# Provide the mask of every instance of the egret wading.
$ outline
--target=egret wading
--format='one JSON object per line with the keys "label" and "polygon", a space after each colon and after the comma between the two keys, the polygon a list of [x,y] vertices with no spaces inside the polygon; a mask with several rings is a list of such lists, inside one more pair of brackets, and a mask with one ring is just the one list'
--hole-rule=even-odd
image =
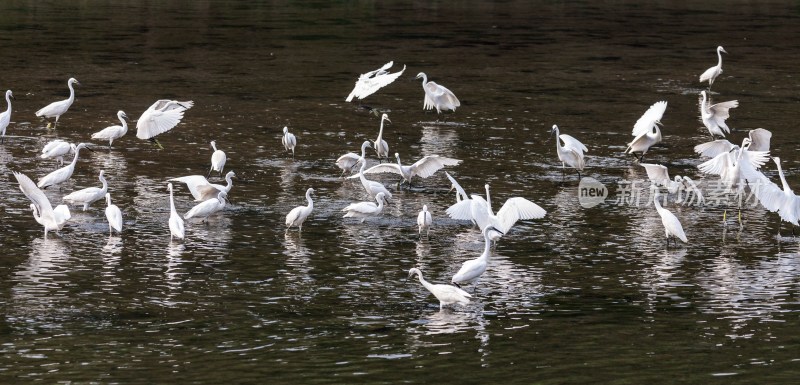
{"label": "egret wading", "polygon": [[184,221],[178,213],[175,207],[173,195],[173,187],[172,183],[168,183],[167,185],[169,193],[170,212],[170,216],[168,221],[168,225],[170,230],[170,240],[172,241],[173,238],[184,239],[185,237],[185,232]]}
{"label": "egret wading", "polygon": [[420,72],[415,78],[422,78],[422,86],[425,94],[423,108],[425,110],[437,109],[437,115],[444,111],[450,110],[455,111],[461,104],[457,97],[447,88],[432,81],[428,81],[425,73]]}
{"label": "egret wading", "polygon": [[440,301],[440,310],[444,310],[444,306],[455,304],[467,305],[470,301],[471,295],[465,291],[457,287],[445,284],[432,284],[425,280],[420,269],[416,268],[411,268],[409,271],[409,279],[416,275],[417,275],[421,284]]}
{"label": "egret wading", "polygon": [[4,143],[6,131],[10,123],[11,115],[12,110],[11,99],[14,99],[13,94],[11,90],[6,90],[5,96],[7,107],[6,111],[0,113],[0,144]]}
{"label": "egret wading", "polygon": [[[54,102],[42,108],[34,113],[38,117],[42,117],[46,119],[51,118],[55,118],[55,122],[52,128],[56,128],[60,116],[67,112],[70,107],[73,103],[75,98],[75,91],[72,84],[79,85],[81,84],[74,78],[70,78],[67,82],[70,93],[69,97],[64,100]],[[50,129],[51,124],[49,121],[46,129]]]}
{"label": "egret wading", "polygon": [[211,157],[211,167],[207,175],[208,178],[212,171],[217,171],[221,177],[227,158],[227,157],[224,151],[217,149],[216,142],[212,140],[210,144],[213,150],[214,150]]}
{"label": "egret wading", "polygon": [[569,135],[565,134],[559,134],[559,130],[558,126],[554,124],[552,127],[551,132],[556,136],[556,147],[557,155],[562,164],[562,175],[566,165],[568,165],[577,171],[579,180],[581,177],[581,172],[585,166],[584,152],[588,152],[588,149],[580,141]]}
{"label": "egret wading", "polygon": [[302,232],[302,226],[303,224],[313,211],[314,206],[313,201],[311,196],[314,192],[314,188],[308,188],[305,195],[308,205],[306,206],[299,206],[294,208],[287,214],[286,218],[285,223],[287,227],[286,232],[293,226],[297,226],[299,232]]}
{"label": "egret wading", "polygon": [[699,81],[702,82],[708,81],[709,85],[709,91],[715,79],[722,73],[722,58],[721,53],[727,53],[722,46],[717,46],[716,52],[718,57],[718,61],[717,65],[709,68],[700,75]]}
{"label": "egret wading", "polygon": [[155,102],[141,115],[137,122],[137,138],[150,141],[157,145],[161,150],[163,147],[155,137],[172,129],[179,124],[183,117],[185,111],[193,107],[193,101],[187,101],[181,102],[173,100],[162,99]]}
{"label": "egret wading", "polygon": [[100,131],[92,134],[91,138],[97,140],[108,140],[109,142],[108,146],[110,151],[113,141],[122,137],[127,133],[128,129],[128,125],[125,119],[127,119],[127,115],[121,110],[117,112],[117,117],[120,121],[122,125],[115,125],[107,127]]}

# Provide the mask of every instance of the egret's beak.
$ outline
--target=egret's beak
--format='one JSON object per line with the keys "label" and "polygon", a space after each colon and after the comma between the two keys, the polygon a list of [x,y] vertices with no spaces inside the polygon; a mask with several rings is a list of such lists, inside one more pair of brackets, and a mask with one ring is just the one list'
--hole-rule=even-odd
{"label": "egret's beak", "polygon": [[493,231],[494,231],[498,233],[502,236],[506,235],[501,231],[499,230],[495,227],[494,227],[489,228]]}
{"label": "egret's beak", "polygon": [[720,51],[727,54],[729,53],[723,48],[721,48]]}
{"label": "egret's beak", "polygon": [[86,149],[93,152],[96,150],[94,150],[89,146],[88,145],[84,147]]}

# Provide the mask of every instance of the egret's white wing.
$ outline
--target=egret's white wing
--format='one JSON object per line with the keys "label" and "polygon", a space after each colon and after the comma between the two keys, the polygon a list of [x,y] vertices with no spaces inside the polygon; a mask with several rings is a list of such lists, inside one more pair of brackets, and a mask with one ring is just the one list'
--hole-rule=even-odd
{"label": "egret's white wing", "polygon": [[662,186],[667,186],[671,180],[669,176],[667,167],[662,165],[642,163],[643,164],[639,164],[644,167],[651,182],[657,185]]}
{"label": "egret's white wing", "polygon": [[449,285],[441,284],[431,285],[438,289],[433,293],[437,299],[444,303],[460,303],[469,302],[468,298],[473,297],[469,293],[457,287]]}
{"label": "egret's white wing", "polygon": [[738,101],[734,100],[711,105],[709,108],[709,112],[712,114],[711,119],[720,127],[725,130],[726,134],[730,132],[730,130],[724,121],[730,117],[729,110],[732,108],[738,107]]}
{"label": "egret's white wing", "polygon": [[700,144],[694,147],[694,152],[702,156],[713,158],[722,153],[730,152],[733,148],[738,147],[727,140],[722,139],[712,141]]}
{"label": "egret's white wing", "polygon": [[667,101],[660,101],[655,103],[638,119],[633,128],[632,135],[636,137],[640,136],[643,133],[647,133],[657,121],[660,121],[666,109],[667,105]]}
{"label": "egret's white wing", "polygon": [[505,234],[518,220],[537,219],[542,218],[546,215],[546,211],[536,204],[522,197],[514,197],[508,199],[501,208],[496,215],[499,221],[501,226],[500,230]]}
{"label": "egret's white wing", "polygon": [[763,207],[772,212],[778,211],[784,203],[785,198],[786,196],[781,188],[776,184],[771,181],[765,176],[761,174],[764,177],[759,177],[755,183],[750,188]]}
{"label": "egret's white wing", "polygon": [[758,168],[764,165],[770,158],[769,151],[758,151],[744,150],[741,156],[742,167],[744,164],[748,164],[753,167],[753,171]]}
{"label": "egret's white wing", "polygon": [[381,88],[395,81],[398,77],[402,75],[406,68],[405,64],[401,71],[391,74],[387,73],[388,67],[389,69],[394,62],[389,62],[380,69],[360,76],[354,88],[346,100],[348,102],[352,101],[353,97],[360,99],[363,99],[372,94]]}
{"label": "egret's white wing", "polygon": [[203,201],[207,199],[203,199],[203,193],[197,189],[201,186],[207,185],[211,185],[206,178],[200,175],[191,175],[182,177],[169,179],[168,181],[177,182],[186,184],[192,195],[196,200],[201,200]]}
{"label": "egret's white wing", "polygon": [[53,210],[54,216],[58,224],[61,225],[72,217],[68,207],[65,205],[57,205]]}
{"label": "egret's white wing", "polygon": [[361,159],[360,155],[353,153],[348,153],[339,157],[335,162],[339,168],[346,170],[352,169],[356,165],[357,165],[360,159]]}
{"label": "egret's white wing", "polygon": [[438,156],[440,155],[430,155],[424,157],[416,162],[411,167],[412,173],[422,178],[427,178],[443,167],[448,166],[455,166],[462,162],[461,160]]}
{"label": "egret's white wing", "polygon": [[571,136],[567,134],[562,134],[558,136],[564,143],[564,148],[571,148],[583,152],[588,152],[587,147],[578,140]]}
{"label": "egret's white wing", "polygon": [[729,161],[729,156],[731,156],[729,152],[724,152],[709,160],[698,165],[698,169],[702,172],[708,174],[717,175],[721,175],[728,169]]}
{"label": "egret's white wing", "polygon": [[749,135],[750,140],[751,138],[751,143],[749,147],[749,151],[769,151],[770,147],[770,142],[772,134],[771,132],[765,129],[761,128],[750,130]]}
{"label": "egret's white wing", "polygon": [[[64,154],[69,152],[71,148],[69,143],[65,141],[61,140],[54,140],[49,142],[43,147],[42,152],[43,155],[48,154],[52,152],[62,153],[63,152]],[[55,149],[60,148],[60,151]],[[52,156],[51,154],[46,157]]]}
{"label": "egret's white wing", "polygon": [[382,163],[384,164],[379,164],[372,167],[364,171],[364,174],[387,173],[392,173],[402,175],[400,168],[398,164],[390,163]]}
{"label": "egret's white wing", "polygon": [[446,212],[450,218],[460,220],[472,220],[473,218],[471,208],[473,201],[470,199],[464,199],[459,202],[447,208]]}
{"label": "egret's white wing", "polygon": [[[470,207],[471,211],[471,217],[479,227],[483,231],[487,226],[492,225],[491,220],[489,214],[488,204],[484,198],[475,194],[471,194],[471,203]],[[500,228],[500,226],[496,226],[494,227]],[[506,232],[501,229],[501,231]]]}
{"label": "egret's white wing", "polygon": [[470,198],[469,197],[465,191],[450,174],[445,171],[446,176],[450,181],[452,185],[456,190],[458,194],[461,198],[463,200],[467,200]]}
{"label": "egret's white wing", "polygon": [[629,153],[633,152],[633,148],[638,145],[642,142],[647,140],[648,131],[645,131],[636,137],[629,143],[625,153]]}
{"label": "egret's white wing", "polygon": [[23,193],[37,208],[37,209],[42,217],[48,213],[52,213],[53,209],[51,204],[41,189],[27,176],[19,172],[13,172],[14,175],[18,182],[20,189]]}
{"label": "egret's white wing", "polygon": [[181,102],[159,100],[144,112],[137,122],[137,138],[142,139],[148,139],[172,129],[180,122],[184,115],[184,111],[193,106],[193,101]]}
{"label": "egret's white wing", "polygon": [[378,205],[372,202],[356,202],[358,203],[353,203],[345,207],[345,208],[341,210],[349,213],[344,216],[349,216],[353,213],[370,214],[376,213]]}
{"label": "egret's white wing", "polygon": [[200,198],[196,198],[196,200],[202,200],[202,201],[210,199],[217,197],[220,191],[225,191],[226,187],[221,185],[215,184],[206,184],[204,185],[200,185],[196,186],[196,192],[199,194]]}

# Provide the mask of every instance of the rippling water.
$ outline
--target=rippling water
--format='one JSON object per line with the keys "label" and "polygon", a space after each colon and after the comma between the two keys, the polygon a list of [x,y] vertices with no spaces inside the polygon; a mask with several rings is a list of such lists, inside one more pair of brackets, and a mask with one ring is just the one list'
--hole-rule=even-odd
{"label": "rippling water", "polygon": [[[663,142],[645,158],[703,183],[692,147],[709,139],[697,116],[698,74],[715,63],[714,48],[721,43],[728,51],[712,95],[716,101],[739,99],[741,106],[732,111],[730,140],[739,143],[749,129],[763,127],[773,131],[773,154],[781,157],[790,185],[798,183],[796,66],[798,9],[782,2],[614,3],[466,2],[385,2],[284,4],[275,2],[66,2],[8,1],[0,5],[4,60],[0,86],[14,90],[12,123],[0,151],[1,237],[5,257],[0,262],[1,335],[0,377],[4,382],[199,383],[385,383],[390,382],[645,383],[796,383],[799,244],[785,224],[778,238],[778,216],[748,205],[741,231],[733,214],[723,226],[722,207],[669,206],[683,222],[690,244],[666,248],[660,218],[651,205],[614,204],[625,181],[645,179],[645,171],[623,155],[632,125],[654,101],[668,100]],[[432,153],[465,160],[450,170],[469,193],[482,193],[489,182],[496,210],[508,197],[525,196],[549,211],[545,219],[520,223],[499,242],[469,305],[439,312],[438,302],[415,280],[406,280],[408,268],[418,265],[431,282],[446,283],[464,261],[482,253],[483,237],[469,225],[446,218],[445,209],[455,201],[443,173],[417,182],[413,190],[396,190],[397,177],[380,177],[396,195],[382,215],[363,224],[340,217],[344,205],[365,199],[358,181],[341,179],[333,160],[377,136],[380,119],[358,105],[343,102],[357,76],[390,60],[409,67],[400,79],[362,103],[391,115],[383,136],[407,164]],[[45,239],[10,171],[21,171],[36,180],[56,167],[36,157],[44,143],[56,137],[77,142],[112,124],[120,108],[135,120],[155,99],[195,100],[180,126],[158,138],[166,150],[160,151],[131,132],[110,150],[100,143],[81,157],[71,181],[45,192],[54,203],[74,189],[98,185],[97,174],[104,169],[115,202],[123,211],[124,233],[110,237],[101,202],[74,214],[64,230]],[[169,243],[167,178],[207,173],[211,139],[229,155],[226,169],[238,174],[224,214],[189,224],[185,243]],[[589,145],[586,175],[603,182],[611,191],[607,203],[588,209],[578,205],[578,178],[569,170],[563,175],[549,134],[552,123]],[[459,111],[440,116],[422,110],[422,90],[414,75],[421,71],[454,91],[463,102]],[[65,96],[68,77],[80,79],[76,102],[53,131],[33,115],[37,109]],[[315,210],[301,233],[284,231],[283,218],[310,186],[316,189]],[[418,237],[414,218],[424,203],[435,217],[430,239]],[[289,126],[299,143],[295,160],[279,145],[282,126]],[[184,185],[176,185],[176,205],[182,214],[194,205]],[[778,180],[771,164],[764,172]]]}

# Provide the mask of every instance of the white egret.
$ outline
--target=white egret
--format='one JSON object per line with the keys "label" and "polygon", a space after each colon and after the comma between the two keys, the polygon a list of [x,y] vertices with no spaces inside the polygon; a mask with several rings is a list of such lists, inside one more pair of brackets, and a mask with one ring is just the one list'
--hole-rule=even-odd
{"label": "white egret", "polygon": [[456,203],[460,202],[463,200],[470,200],[469,196],[466,192],[462,187],[450,174],[445,171],[446,176],[451,183],[451,191],[456,189]]}
{"label": "white egret", "polygon": [[202,218],[205,223],[210,215],[223,210],[226,204],[227,193],[221,190],[216,197],[206,200],[196,205],[184,215],[184,219],[198,218]]}
{"label": "white egret", "polygon": [[43,159],[54,159],[58,160],[60,165],[63,165],[63,156],[69,153],[74,151],[75,146],[65,141],[57,139],[47,143],[43,148],[42,153],[40,157]]}
{"label": "white egret", "polygon": [[121,125],[115,125],[107,127],[100,131],[92,134],[91,138],[97,140],[109,140],[109,149],[111,148],[113,141],[122,137],[127,133],[128,129],[128,125],[125,119],[127,119],[127,115],[121,110],[117,112],[117,116],[121,123]]}
{"label": "white egret", "polygon": [[[556,145],[557,155],[562,164],[562,172],[567,164],[568,165],[576,170],[580,180],[580,174],[585,166],[584,152],[588,152],[588,149],[580,141],[569,135],[565,134],[559,134],[559,128],[554,124],[551,131],[556,137]],[[561,143],[563,140],[563,146]]]}
{"label": "white egret", "polygon": [[288,132],[288,128],[286,125],[283,129],[283,135],[281,139],[282,143],[286,150],[292,152],[293,159],[295,154],[295,149],[297,141],[296,136],[293,134]]}
{"label": "white egret", "polygon": [[90,187],[75,191],[67,195],[62,198],[63,201],[73,205],[83,205],[83,211],[86,211],[91,204],[104,198],[108,188],[107,182],[104,176],[104,170],[101,170],[98,178],[102,182],[102,187]]}
{"label": "white egret", "polygon": [[440,304],[440,310],[443,310],[444,306],[455,304],[467,305],[470,301],[471,295],[458,287],[444,284],[431,284],[424,279],[421,271],[417,268],[410,268],[408,279],[412,278],[415,274],[417,275],[421,284],[439,300]]}
{"label": "white egret", "polygon": [[654,185],[664,187],[667,189],[670,194],[675,194],[682,186],[683,177],[679,176],[675,176],[674,179],[670,179],[667,167],[662,165],[642,163],[640,165],[645,168],[649,179]]}
{"label": "white egret", "polygon": [[6,90],[5,96],[7,104],[7,108],[5,112],[0,113],[0,143],[3,143],[6,133],[7,128],[10,123],[12,108],[10,99],[14,98],[11,90]]}
{"label": "white egret", "polygon": [[381,192],[376,195],[375,198],[378,203],[368,202],[361,202],[353,203],[345,207],[342,211],[347,213],[342,217],[346,218],[350,217],[357,218],[361,218],[360,222],[363,223],[366,219],[366,218],[380,215],[384,206],[384,199],[385,195]]}
{"label": "white egret", "polygon": [[[67,112],[74,101],[75,97],[75,92],[72,84],[81,85],[75,78],[70,78],[68,81],[68,86],[70,93],[69,98],[59,101],[54,102],[42,108],[35,113],[36,117],[55,118],[55,124],[52,126],[55,128],[61,115]],[[50,129],[50,123],[48,122],[47,128]]]}
{"label": "white egret", "polygon": [[434,155],[426,156],[409,166],[402,165],[399,154],[395,153],[397,164],[391,163],[378,164],[365,171],[364,174],[387,173],[393,173],[402,176],[403,179],[410,187],[413,176],[418,176],[422,178],[427,178],[431,176],[437,171],[446,166],[455,166],[462,162],[461,160]]}
{"label": "white egret", "polygon": [[457,286],[464,284],[469,284],[475,282],[486,270],[488,266],[488,262],[491,255],[492,235],[489,234],[493,231],[503,234],[501,232],[492,226],[487,226],[482,232],[485,242],[484,252],[479,257],[464,262],[456,274],[452,277],[451,282]]}
{"label": "white egret", "polygon": [[33,212],[35,220],[44,227],[44,237],[47,238],[48,231],[59,231],[71,217],[68,207],[65,205],[59,205],[54,209],[42,190],[39,189],[30,178],[23,174],[18,172],[13,173],[18,182],[20,189],[26,197],[31,200],[32,204],[30,206]]}
{"label": "white egret", "polygon": [[431,214],[428,210],[427,205],[423,205],[422,211],[419,212],[417,219],[418,231],[418,235],[421,237],[422,230],[426,232],[426,237],[428,237],[430,228],[432,224],[432,218]]}
{"label": "white egret", "polygon": [[374,93],[381,88],[395,81],[398,77],[402,75],[406,68],[405,64],[401,71],[389,74],[388,69],[394,65],[392,60],[377,70],[371,71],[364,74],[361,74],[355,84],[355,87],[345,100],[347,102],[351,102],[353,98],[363,99]]}
{"label": "white egret", "polygon": [[725,121],[730,117],[729,109],[738,107],[738,101],[735,100],[723,102],[711,105],[706,93],[706,91],[701,91],[700,111],[701,115],[701,119],[703,123],[708,130],[713,139],[716,136],[724,137],[726,133],[730,133],[730,130]]}
{"label": "white egret", "polygon": [[187,101],[181,102],[173,100],[162,99],[155,102],[141,115],[137,122],[137,138],[145,140],[149,140],[163,150],[163,146],[154,137],[170,130],[180,123],[184,115],[185,111],[193,107],[193,101]]}
{"label": "white egret", "polygon": [[207,176],[209,177],[212,171],[218,171],[221,177],[227,158],[225,152],[216,148],[216,142],[212,140],[210,143],[212,148],[214,151],[211,158],[211,167]]}
{"label": "white egret", "polygon": [[227,195],[232,188],[232,178],[236,176],[234,171],[230,171],[226,174],[225,179],[227,184],[225,186],[218,184],[211,184],[206,178],[201,175],[193,175],[169,179],[170,182],[178,182],[186,184],[195,201],[203,202],[209,199],[216,198],[219,192],[224,191]]}
{"label": "white egret", "polygon": [[456,96],[447,88],[432,81],[429,82],[425,73],[420,72],[415,78],[422,78],[422,85],[425,95],[423,109],[428,110],[435,108],[438,113],[449,110],[455,111],[460,105],[460,102]]}
{"label": "white egret", "polygon": [[667,101],[660,101],[653,104],[636,122],[631,134],[635,137],[633,141],[629,143],[625,153],[634,154],[636,151],[642,153],[638,160],[641,162],[646,152],[654,145],[662,141],[662,135],[659,126],[667,105]]}
{"label": "white egret", "polygon": [[483,232],[488,226],[494,227],[498,230],[495,238],[499,239],[501,235],[508,233],[515,223],[519,220],[540,219],[546,215],[546,211],[536,204],[522,197],[515,197],[509,198],[495,215],[491,207],[491,202],[488,183],[485,187],[487,199],[473,193],[470,200],[464,200],[449,207],[446,211],[451,218],[461,220],[471,220],[475,222]]}
{"label": "white egret", "polygon": [[[694,146],[694,151],[698,154],[705,157],[713,158],[720,154],[729,152],[734,149],[739,149],[739,146],[732,143],[725,139],[719,139]],[[749,136],[750,142],[749,151],[769,151],[770,148],[771,132],[762,128],[758,128],[749,131]]]}
{"label": "white egret", "polygon": [[672,236],[679,239],[684,243],[688,243],[687,239],[681,224],[677,217],[670,211],[662,207],[658,199],[660,194],[656,193],[654,196],[654,205],[661,218],[662,223],[664,227],[668,246],[670,237]]}
{"label": "white egret", "polygon": [[354,178],[358,177],[360,180],[365,190],[372,198],[376,197],[378,193],[383,193],[387,200],[391,199],[392,195],[390,191],[381,183],[376,181],[368,180],[364,175],[366,165],[366,161],[362,159],[359,173],[357,175],[348,177],[348,179]]}
{"label": "white egret", "polygon": [[386,158],[388,162],[389,150],[388,143],[382,138],[384,125],[384,121],[388,121],[391,123],[387,114],[384,113],[381,118],[379,134],[375,141],[373,143],[373,147],[379,159],[379,162],[382,162]]}
{"label": "white egret", "polygon": [[[722,153],[711,159],[699,165],[698,168],[701,172],[719,176],[725,190],[734,192],[739,202],[739,213],[738,218],[741,227],[741,200],[745,187],[750,184],[756,185],[766,177],[756,169],[762,166],[769,159],[769,153],[765,151],[749,151],[749,147],[751,142],[749,138],[744,138],[741,147],[733,149],[726,153]],[[725,220],[727,211],[726,209],[723,215],[723,221]]]}
{"label": "white egret", "polygon": [[39,179],[37,186],[40,188],[46,188],[63,182],[69,179],[73,173],[79,156],[79,151],[83,148],[88,148],[86,143],[80,143],[73,149],[74,155],[72,162],[66,166],[60,168]]}
{"label": "white egret", "polygon": [[770,211],[778,213],[782,221],[789,222],[792,226],[792,233],[794,236],[794,226],[798,226],[798,220],[800,220],[800,199],[789,186],[781,167],[780,158],[774,157],[772,158],[776,165],[781,182],[782,188],[771,182],[765,177],[758,182],[755,186],[750,187],[755,190],[756,196],[761,204]]}
{"label": "white egret", "polygon": [[313,211],[314,205],[311,196],[314,192],[314,188],[308,188],[305,195],[307,200],[308,204],[307,206],[298,206],[294,208],[287,214],[286,218],[285,223],[287,227],[286,232],[293,226],[297,226],[299,231],[302,232],[302,226],[303,224]]}
{"label": "white egret", "polygon": [[336,164],[342,171],[342,176],[344,176],[345,172],[352,170],[359,162],[359,161],[365,157],[366,149],[372,147],[369,141],[363,141],[361,148],[361,155],[356,154],[351,152],[345,154],[341,156],[336,160]]}
{"label": "white egret", "polygon": [[105,211],[106,217],[108,221],[109,225],[109,235],[113,234],[113,231],[115,231],[120,234],[122,230],[122,214],[120,209],[116,205],[112,204],[111,199],[110,193],[106,193],[105,196],[107,204]]}
{"label": "white egret", "polygon": [[167,186],[170,194],[169,198],[170,206],[170,216],[168,222],[169,227],[171,236],[171,241],[173,238],[184,239],[185,237],[185,230],[183,218],[178,214],[174,204],[173,191],[173,187],[172,183],[168,183]]}
{"label": "white egret", "polygon": [[700,75],[699,81],[702,82],[708,81],[710,90],[712,85],[715,80],[722,72],[722,59],[721,52],[727,53],[722,46],[718,46],[716,50],[718,57],[718,61],[717,65],[709,68]]}

